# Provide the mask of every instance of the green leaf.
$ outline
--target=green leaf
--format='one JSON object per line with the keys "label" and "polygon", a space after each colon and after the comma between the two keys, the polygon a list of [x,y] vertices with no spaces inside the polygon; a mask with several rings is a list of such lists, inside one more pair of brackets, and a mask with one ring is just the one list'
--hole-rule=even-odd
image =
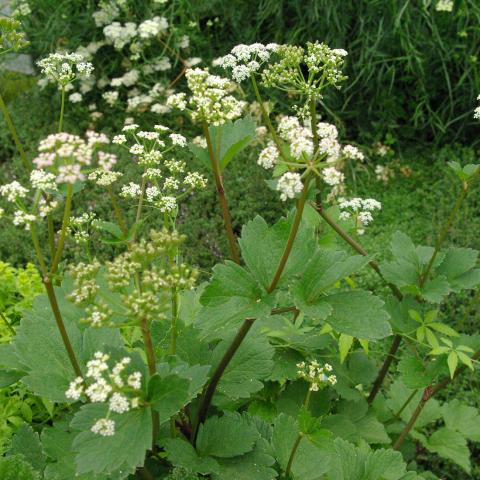
{"label": "green leaf", "polygon": [[99,230],[104,231],[111,234],[113,238],[117,240],[122,239],[123,239],[123,233],[120,227],[116,224],[112,222],[98,220],[96,221],[95,222],[95,228]]}
{"label": "green leaf", "polygon": [[231,331],[237,329],[246,318],[257,318],[269,315],[273,304],[273,299],[262,290],[249,272],[235,263],[228,261],[223,265],[216,265],[213,270],[214,274],[211,281],[202,294],[200,300],[204,307],[200,312],[197,318],[197,326],[205,331],[205,336],[209,338],[221,338]]}
{"label": "green leaf", "polygon": [[478,251],[467,248],[451,248],[446,251],[444,259],[440,265],[435,271],[439,274],[444,275],[447,279],[453,291],[458,292],[463,289],[472,288],[476,286],[480,283],[480,270],[475,268],[478,258]]}
{"label": "green leaf", "polygon": [[325,297],[325,302],[329,304],[332,308],[332,313],[327,317],[326,321],[337,331],[354,337],[368,340],[372,340],[384,338],[392,334],[392,330],[388,321],[389,317],[388,313],[383,308],[384,302],[369,292],[358,290],[347,292],[342,292]]}
{"label": "green leaf", "polygon": [[235,122],[229,121],[218,127],[209,127],[214,152],[217,152],[217,138],[218,132],[220,129],[220,166],[221,170],[225,169],[232,159],[236,155],[242,150],[247,147],[256,136],[256,124],[251,117],[248,116],[237,120]]}
{"label": "green leaf", "polygon": [[10,455],[22,454],[27,462],[32,466],[34,470],[43,471],[45,464],[45,456],[39,437],[38,433],[34,432],[31,426],[27,425],[24,425],[18,429],[12,440],[8,453]]}
{"label": "green leaf", "polygon": [[447,325],[444,324],[439,322],[431,322],[427,325],[431,328],[435,330],[448,336],[458,337],[459,335],[455,330]]}
{"label": "green leaf", "polygon": [[[326,441],[320,446],[315,445],[305,436],[299,444],[292,467],[293,478],[301,480],[317,480],[321,478],[324,473],[328,471],[333,454],[333,444],[331,440]],[[293,418],[282,413],[276,420],[274,424],[272,443],[277,460],[283,471],[285,471],[290,455],[293,446],[300,432],[298,422]]]}
{"label": "green leaf", "polygon": [[343,363],[349,352],[353,344],[354,338],[351,336],[344,334],[340,334],[339,340],[338,342],[340,355],[340,359],[341,363]]}
{"label": "green leaf", "polygon": [[445,276],[439,275],[433,279],[426,282],[421,291],[421,295],[428,301],[434,303],[441,303],[446,295],[451,291],[450,285]]}
{"label": "green leaf", "polygon": [[156,374],[150,378],[148,385],[148,398],[152,405],[152,408],[159,413],[161,423],[167,421],[180,410],[183,406],[187,404],[190,398],[189,392],[190,382],[186,379],[174,374],[163,376]]}
{"label": "green leaf", "polygon": [[460,351],[458,351],[456,352],[459,358],[459,360],[471,370],[474,371],[474,367],[472,361],[470,357],[464,353]]}
{"label": "green leaf", "polygon": [[77,454],[75,459],[78,473],[107,473],[112,474],[117,472],[128,473],[133,473],[137,467],[143,465],[146,452],[151,447],[152,437],[152,425],[151,410],[146,408],[135,409],[122,414],[110,413],[110,418],[115,421],[115,435],[106,437],[91,432],[91,427],[100,419],[106,417],[108,405],[95,403],[82,406],[71,421],[71,427],[81,432],[76,437],[73,443],[73,447]]}
{"label": "green leaf", "polygon": [[40,480],[40,474],[36,471],[33,468],[25,459],[24,455],[16,455],[12,456],[0,458],[0,478],[3,480]]}
{"label": "green leaf", "polygon": [[[293,219],[291,215],[288,220],[282,219],[270,228],[262,217],[258,216],[242,227],[242,235],[238,242],[242,252],[242,256],[249,270],[260,285],[267,289],[273,278],[285,249]],[[312,230],[301,224],[280,281],[279,286],[285,285],[292,275],[300,275],[305,267],[305,259],[310,257],[316,246],[316,242]]]}
{"label": "green leaf", "polygon": [[[214,404],[218,405],[222,404],[227,400],[235,400],[249,398],[251,394],[260,390],[263,388],[262,380],[266,379],[271,375],[273,364],[274,349],[265,337],[250,331],[245,339],[226,368],[218,385],[214,399]],[[215,348],[209,363],[216,366],[220,361],[224,353],[231,343],[232,336],[219,343]]]}
{"label": "green leaf", "polygon": [[407,235],[402,232],[398,231],[392,236],[391,245],[391,249],[393,254],[395,258],[399,260],[403,260],[411,264],[415,265],[419,265],[419,259],[416,247],[408,235]]}
{"label": "green leaf", "polygon": [[448,356],[447,361],[451,378],[453,378],[455,372],[458,364],[458,357],[456,352],[452,351]]}
{"label": "green leaf", "polygon": [[215,416],[208,418],[206,422],[200,426],[197,439],[197,448],[198,452],[202,457],[211,456],[223,458],[229,458],[244,454],[253,450],[255,442],[259,439],[259,435],[255,427],[243,416],[238,413],[235,412],[231,413],[226,413],[221,417]]}
{"label": "green leaf", "polygon": [[471,470],[470,457],[470,452],[468,448],[466,439],[459,433],[446,427],[442,427],[431,435],[426,442],[423,442],[425,447],[430,451],[436,453],[442,457],[452,461],[464,469],[469,474]]}
{"label": "green leaf", "polygon": [[402,358],[398,365],[398,369],[402,376],[403,383],[409,388],[413,389],[424,388],[431,384],[435,378],[435,372],[431,368],[429,372],[423,363],[419,358],[411,356],[407,356]]}
{"label": "green leaf", "polygon": [[168,459],[173,465],[184,468],[190,471],[204,475],[219,471],[219,466],[216,460],[210,457],[200,457],[190,443],[180,438],[170,438],[163,441],[163,445],[165,449]]}
{"label": "green leaf", "polygon": [[459,400],[455,399],[450,402],[443,405],[443,417],[447,428],[458,432],[471,441],[480,442],[480,417],[478,409],[461,403]]}
{"label": "green leaf", "polygon": [[[13,342],[15,354],[26,373],[22,380],[35,394],[45,397],[55,402],[67,402],[65,394],[70,382],[76,377],[54,318],[46,294],[36,298],[32,310],[25,313]],[[84,315],[82,310],[74,305],[66,299],[67,293],[72,289],[70,280],[64,280],[64,286],[55,289],[59,306],[68,335],[74,351],[82,368],[97,350],[109,350],[123,347],[123,342],[118,330],[102,328],[87,328],[82,331],[79,327],[79,319]]]}
{"label": "green leaf", "polygon": [[295,288],[299,290],[305,303],[311,304],[315,302],[322,294],[326,290],[331,288],[340,280],[356,272],[369,262],[369,258],[360,255],[350,256],[340,251],[321,250],[317,252],[313,259],[309,262],[301,278]]}

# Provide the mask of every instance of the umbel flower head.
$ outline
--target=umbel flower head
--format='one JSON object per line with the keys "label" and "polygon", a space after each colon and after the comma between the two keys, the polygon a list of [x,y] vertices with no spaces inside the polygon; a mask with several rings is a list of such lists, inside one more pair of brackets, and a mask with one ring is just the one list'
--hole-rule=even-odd
{"label": "umbel flower head", "polygon": [[231,70],[232,78],[239,83],[247,79],[253,74],[258,73],[262,65],[269,61],[272,52],[273,52],[278,48],[277,44],[272,43],[265,45],[258,43],[249,45],[239,44],[232,49],[231,53],[219,59],[218,64],[227,70]]}
{"label": "umbel flower head", "polygon": [[308,363],[302,361],[296,365],[299,370],[297,372],[298,376],[306,381],[310,384],[309,391],[318,391],[328,385],[334,385],[338,382],[336,376],[331,373],[333,369],[327,362],[322,366],[315,360]]}
{"label": "umbel flower head", "polygon": [[86,78],[90,76],[94,69],[93,65],[85,60],[83,56],[77,53],[67,53],[54,53],[43,59],[38,61],[37,64],[41,70],[42,74],[46,76],[48,80],[58,83],[63,88],[68,84],[80,77]]}
{"label": "umbel flower head", "polygon": [[235,84],[225,78],[210,74],[208,69],[195,68],[187,70],[186,75],[188,86],[192,94],[188,97],[183,93],[175,94],[170,96],[167,101],[167,105],[182,110],[186,109],[187,105],[191,111],[191,116],[193,121],[205,122],[210,125],[221,125],[228,121],[240,117],[247,102],[237,100],[231,93],[235,88]]}
{"label": "umbel flower head", "polygon": [[0,16],[0,53],[4,53],[8,51],[17,51],[28,46],[29,42],[25,39],[25,33],[20,31],[21,23],[17,20],[12,18]]}
{"label": "umbel flower head", "polygon": [[364,199],[356,197],[351,199],[345,199],[343,198],[339,199],[340,219],[347,220],[351,218],[354,220],[355,228],[360,235],[364,234],[364,227],[371,223],[373,220],[372,212],[381,209],[381,203],[374,199]]}
{"label": "umbel flower head", "polygon": [[[325,44],[317,42],[313,43],[308,42],[305,49],[299,46],[281,45],[275,49],[276,62],[271,63],[262,74],[263,83],[268,87],[285,89],[292,93],[297,93],[312,98],[321,98],[323,89],[329,86],[340,88],[341,82],[347,78],[341,73],[347,52],[342,49],[332,49]],[[302,72],[305,67],[308,73]]]}
{"label": "umbel flower head", "polygon": [[115,432],[115,421],[110,418],[111,413],[122,414],[141,406],[143,400],[142,383],[142,373],[138,371],[129,372],[131,357],[124,357],[111,368],[108,363],[110,356],[98,350],[87,364],[86,377],[89,381],[87,386],[82,377],[78,377],[71,382],[65,394],[68,399],[79,400],[83,394],[93,403],[108,403],[108,412],[106,417],[97,420],[91,428],[93,433],[103,436],[112,436]]}

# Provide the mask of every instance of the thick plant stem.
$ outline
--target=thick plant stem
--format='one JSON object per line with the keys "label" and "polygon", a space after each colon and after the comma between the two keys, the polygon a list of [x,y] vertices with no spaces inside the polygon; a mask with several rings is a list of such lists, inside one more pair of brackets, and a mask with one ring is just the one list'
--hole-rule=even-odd
{"label": "thick plant stem", "polygon": [[216,388],[226,368],[231,360],[234,356],[243,341],[253,324],[255,320],[254,318],[246,318],[241,327],[227,350],[224,354],[220,362],[216,368],[212,376],[202,397],[198,413],[197,421],[193,430],[192,431],[193,438],[192,439],[195,443],[199,425],[204,422]]}
{"label": "thick plant stem", "polygon": [[267,290],[268,293],[272,293],[278,285],[292,249],[301,221],[308,194],[308,189],[311,177],[308,173],[305,179],[303,189],[297,204],[296,212],[283,254],[280,260],[272,280]]}
{"label": "thick plant stem", "polygon": [[10,133],[14,141],[17,150],[20,156],[22,163],[27,171],[32,171],[32,165],[28,160],[22,144],[20,140],[16,129],[11,117],[7,106],[1,94],[0,95],[0,109],[2,112],[6,123]]}
{"label": "thick plant stem", "polygon": [[204,135],[206,139],[208,151],[215,182],[225,227],[232,260],[239,264],[240,262],[240,256],[239,254],[237,240],[233,230],[230,212],[222,179],[220,168],[220,159],[216,157],[213,146],[208,127],[208,125],[204,122],[203,127]]}
{"label": "thick plant stem", "polygon": [[45,276],[43,279],[43,283],[45,287],[51,308],[54,315],[57,326],[62,338],[63,343],[67,351],[70,361],[70,362],[77,377],[83,377],[81,370],[67,332],[63,320],[58,304],[54,288],[49,277]]}
{"label": "thick plant stem", "polygon": [[422,288],[427,280],[433,266],[436,258],[450,229],[451,228],[462,205],[466,198],[468,191],[468,183],[463,183],[462,190],[450,214],[437,239],[435,246],[434,251],[426,268],[424,272],[421,277],[419,284],[420,288]]}
{"label": "thick plant stem", "polygon": [[390,349],[375,380],[370,393],[367,400],[370,405],[374,400],[379,392],[384,380],[395,357],[397,351],[400,346],[402,339],[401,335],[395,335]]}
{"label": "thick plant stem", "polygon": [[[285,478],[289,478],[294,459],[299,446],[301,441],[304,436],[304,432],[300,432],[297,437],[291,451],[285,472]],[[311,391],[309,387],[304,403],[304,409],[308,409],[312,393],[312,389]]]}
{"label": "thick plant stem", "polygon": [[171,336],[171,351],[172,355],[176,355],[176,349],[178,333],[178,327],[177,322],[178,324],[179,306],[179,297],[178,293],[177,288],[173,287],[171,293],[172,297],[171,302],[172,309]]}
{"label": "thick plant stem", "polygon": [[62,228],[60,234],[55,255],[50,270],[51,274],[56,273],[57,269],[62,257],[69,223],[72,203],[73,193],[73,185],[69,183],[67,186],[67,191],[64,212],[62,224]]}
{"label": "thick plant stem", "polygon": [[[449,384],[468,367],[464,365],[457,369],[453,377],[446,377],[434,386],[426,388],[410,419],[395,442],[392,448],[395,450],[399,449],[414,426],[418,418],[427,402],[441,390]],[[480,358],[480,351],[478,351],[470,358],[473,360]]]}

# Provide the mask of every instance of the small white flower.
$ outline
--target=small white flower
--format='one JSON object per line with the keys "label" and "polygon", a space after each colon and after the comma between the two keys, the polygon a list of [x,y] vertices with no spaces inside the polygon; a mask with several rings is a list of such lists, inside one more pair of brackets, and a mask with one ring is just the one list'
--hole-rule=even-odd
{"label": "small white flower", "polygon": [[10,202],[15,202],[19,198],[25,198],[29,190],[24,187],[17,181],[14,181],[9,184],[6,184],[0,187],[0,194],[4,197]]}
{"label": "small white flower", "polygon": [[142,191],[140,185],[131,182],[127,185],[123,185],[120,195],[121,196],[125,198],[132,198],[134,199],[139,197]]}
{"label": "small white flower", "polygon": [[65,392],[66,397],[70,399],[77,400],[78,400],[83,392],[83,378],[81,377],[77,377],[76,379],[72,381],[69,385],[69,389]]}
{"label": "small white flower", "polygon": [[78,103],[82,101],[83,97],[81,93],[77,92],[70,94],[69,97],[68,96],[70,102],[74,103]]}
{"label": "small white flower", "polygon": [[291,172],[286,172],[278,181],[277,186],[277,190],[281,192],[280,198],[283,202],[290,198],[294,198],[296,194],[301,192],[303,189],[303,184],[301,180],[301,176],[299,173]]}
{"label": "small white flower", "polygon": [[138,372],[135,372],[128,376],[127,383],[131,388],[138,390],[141,389],[141,382],[142,376],[141,372],[136,371]]}
{"label": "small white flower", "polygon": [[187,141],[185,137],[182,135],[173,133],[169,135],[173,145],[178,145],[176,146],[184,147],[187,145]]}
{"label": "small white flower", "polygon": [[99,420],[91,427],[91,431],[96,434],[103,436],[113,436],[115,433],[115,422],[110,419],[104,418]]}
{"label": "small white flower", "polygon": [[323,179],[328,185],[333,186],[340,185],[338,184],[343,183],[345,177],[344,177],[343,173],[342,173],[335,168],[333,167],[328,167],[323,170],[322,175]]}
{"label": "small white flower", "polygon": [[130,404],[127,398],[123,395],[117,392],[114,392],[109,401],[109,409],[114,412],[121,414],[126,412],[130,410]]}
{"label": "small white flower", "polygon": [[120,134],[113,137],[112,142],[112,143],[117,144],[123,144],[127,142],[127,139],[125,135]]}

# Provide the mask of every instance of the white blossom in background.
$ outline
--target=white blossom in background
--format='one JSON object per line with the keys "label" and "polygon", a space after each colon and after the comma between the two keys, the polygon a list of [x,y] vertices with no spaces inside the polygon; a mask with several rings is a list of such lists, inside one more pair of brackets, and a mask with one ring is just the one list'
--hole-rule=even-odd
{"label": "white blossom in background", "polygon": [[454,4],[453,0],[438,0],[435,6],[436,11],[448,12],[452,12],[454,5]]}
{"label": "white blossom in background", "polygon": [[[475,108],[474,113],[474,118],[476,119],[480,119],[480,106],[479,106]],[[480,95],[478,96],[477,97],[477,101],[480,101]]]}
{"label": "white blossom in background", "polygon": [[168,21],[165,17],[156,16],[151,19],[147,20],[138,25],[138,35],[144,39],[148,39],[154,37],[167,30],[169,26]]}
{"label": "white blossom in background", "polygon": [[392,167],[391,167],[387,165],[376,165],[375,170],[376,178],[377,180],[383,182],[381,183],[387,184],[391,179],[395,177],[395,172]]}
{"label": "white blossom in background", "polygon": [[272,169],[276,164],[280,155],[278,150],[276,146],[273,141],[270,141],[267,146],[267,147],[262,150],[259,155],[257,162],[257,164],[261,166],[266,169]]}
{"label": "white blossom in background", "polygon": [[81,93],[77,92],[70,94],[69,97],[68,96],[70,102],[75,103],[79,103],[82,101],[83,97]]}
{"label": "white blossom in background", "polygon": [[278,181],[277,186],[277,190],[281,192],[280,197],[282,201],[286,201],[288,199],[294,198],[296,194],[300,193],[303,189],[303,184],[301,180],[301,176],[299,173],[291,172],[287,172],[282,175]]}
{"label": "white blossom in background", "polygon": [[103,32],[105,36],[106,41],[114,46],[115,49],[120,50],[130,42],[137,34],[137,25],[132,22],[128,22],[123,25],[119,22],[114,22],[104,27]]}
{"label": "white blossom in background", "polygon": [[364,228],[373,221],[373,211],[381,209],[381,203],[374,199],[364,199],[356,197],[351,199],[345,199],[343,198],[339,199],[340,219],[344,220],[353,219],[355,224],[355,228],[361,236],[364,232]]}

